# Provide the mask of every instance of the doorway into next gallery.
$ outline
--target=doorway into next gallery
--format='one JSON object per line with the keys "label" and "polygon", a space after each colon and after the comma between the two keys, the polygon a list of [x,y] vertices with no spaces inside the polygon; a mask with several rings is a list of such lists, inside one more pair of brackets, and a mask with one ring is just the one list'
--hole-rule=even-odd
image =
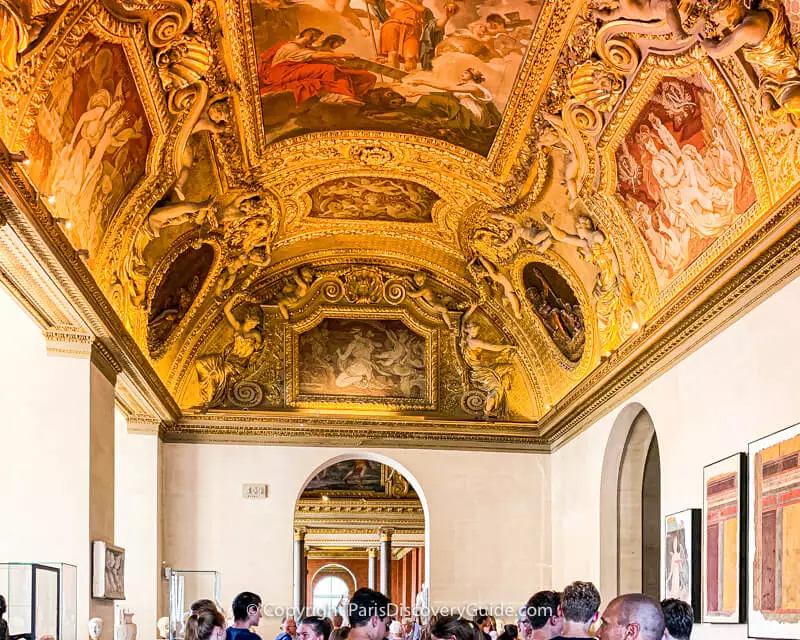
{"label": "doorway into next gallery", "polygon": [[412,481],[391,465],[375,459],[355,457],[334,461],[317,470],[306,483],[296,502],[294,520],[294,605],[296,610],[312,609],[316,615],[332,616],[338,613],[346,618],[347,603],[358,588],[368,587],[381,591],[403,611],[411,612],[413,608],[427,605],[425,542],[426,538],[426,518],[422,500]]}

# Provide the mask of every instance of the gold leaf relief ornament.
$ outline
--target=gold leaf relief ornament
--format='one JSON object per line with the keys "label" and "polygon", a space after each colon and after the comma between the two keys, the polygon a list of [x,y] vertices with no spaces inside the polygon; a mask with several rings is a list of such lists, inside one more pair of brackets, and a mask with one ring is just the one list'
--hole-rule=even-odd
{"label": "gold leaf relief ornament", "polygon": [[478,306],[474,304],[462,315],[458,343],[458,350],[466,368],[469,389],[462,395],[462,407],[467,413],[484,418],[506,417],[508,411],[507,398],[512,383],[513,359],[516,347],[512,345],[495,344],[480,338],[481,329],[473,316]]}
{"label": "gold leaf relief ornament", "polygon": [[348,301],[355,304],[374,304],[380,301],[383,296],[383,280],[381,272],[375,269],[367,268],[356,268],[348,271],[344,276],[344,292]]}
{"label": "gold leaf relief ornament", "polygon": [[624,80],[601,61],[589,61],[578,66],[570,77],[569,82],[570,91],[576,100],[597,111],[603,113],[610,112],[616,104],[624,89]]}

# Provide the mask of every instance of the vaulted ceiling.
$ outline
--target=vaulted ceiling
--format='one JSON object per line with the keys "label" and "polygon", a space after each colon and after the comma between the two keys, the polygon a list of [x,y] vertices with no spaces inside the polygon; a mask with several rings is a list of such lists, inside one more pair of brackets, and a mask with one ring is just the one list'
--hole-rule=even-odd
{"label": "vaulted ceiling", "polygon": [[800,28],[798,3],[784,0],[673,2],[534,0],[133,0],[12,0],[0,3],[0,128],[3,187],[16,211],[51,249],[118,319],[107,340],[134,344],[140,355],[131,365],[172,410],[164,432],[177,439],[411,443],[424,446],[547,448],[639,384],[735,316],[740,298],[779,267],[764,263],[792,256],[796,205],[790,198],[800,178],[800,77],[795,40]]}

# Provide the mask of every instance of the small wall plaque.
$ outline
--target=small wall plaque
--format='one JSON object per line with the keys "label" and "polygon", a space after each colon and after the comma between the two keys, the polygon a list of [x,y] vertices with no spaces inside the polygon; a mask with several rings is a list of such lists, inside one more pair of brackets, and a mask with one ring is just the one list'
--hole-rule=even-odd
{"label": "small wall plaque", "polygon": [[242,487],[243,497],[246,499],[266,499],[268,495],[268,485],[264,484],[244,484]]}

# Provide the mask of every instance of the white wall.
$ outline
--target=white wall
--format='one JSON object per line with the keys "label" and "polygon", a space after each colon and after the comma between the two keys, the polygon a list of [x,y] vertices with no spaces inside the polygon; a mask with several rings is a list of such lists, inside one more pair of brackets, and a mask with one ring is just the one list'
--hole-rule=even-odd
{"label": "white wall", "polygon": [[126,550],[125,600],[117,605],[135,614],[133,621],[137,624],[139,636],[147,639],[157,637],[156,623],[159,603],[160,578],[159,533],[159,461],[160,443],[157,435],[128,434],[125,416],[118,409],[115,415],[116,437],[116,454],[115,477],[117,497],[115,508],[115,543]]}
{"label": "white wall", "polygon": [[[259,592],[266,603],[289,606],[292,600],[292,557],[294,504],[303,486],[316,469],[335,456],[347,453],[363,457],[364,450],[311,448],[165,444],[164,448],[164,557],[169,566],[179,569],[212,569],[222,571],[223,602],[228,606],[234,594],[245,589]],[[521,605],[532,592],[550,585],[550,466],[548,456],[526,454],[400,450],[374,450],[420,485],[428,507],[430,572],[428,576],[432,604],[450,606],[468,603]],[[241,497],[242,483],[268,483],[268,500],[246,500]],[[260,627],[266,638],[274,625],[265,620]]]}
{"label": "white wall", "polygon": [[[795,280],[633,397],[629,402],[639,402],[650,413],[657,433],[661,458],[662,516],[688,508],[702,508],[702,476],[703,466],[740,451],[746,451],[749,442],[800,421],[800,394],[796,383],[800,378],[800,343],[795,336],[800,310],[800,280]],[[552,473],[553,581],[558,588],[575,579],[600,580],[600,482],[605,446],[621,406],[551,456]],[[747,638],[746,625],[704,625],[696,627],[694,638]]]}
{"label": "white wall", "polygon": [[90,364],[88,360],[47,356],[45,340],[40,330],[4,288],[0,287],[0,363],[0,406],[4,412],[0,424],[0,522],[0,562],[63,562],[78,565],[78,637],[84,636],[89,613],[90,575],[89,515],[90,503]]}

